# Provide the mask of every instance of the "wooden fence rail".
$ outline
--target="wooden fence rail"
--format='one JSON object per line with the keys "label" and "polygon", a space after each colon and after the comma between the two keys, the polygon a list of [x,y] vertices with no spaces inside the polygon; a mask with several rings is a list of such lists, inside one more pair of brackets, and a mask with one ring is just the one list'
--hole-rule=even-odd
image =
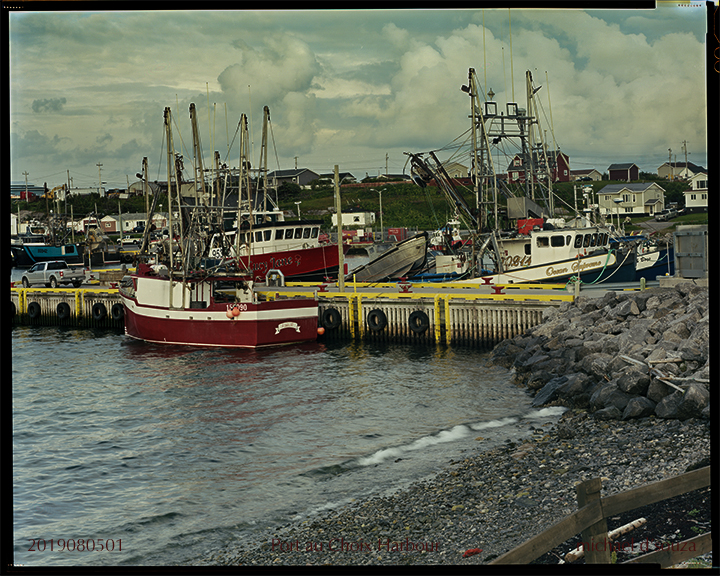
{"label": "wooden fence rail", "polygon": [[[493,560],[489,564],[527,564],[581,532],[585,543],[608,542],[606,518],[709,486],[711,481],[710,466],[603,498],[600,497],[601,480],[596,478],[580,483],[577,488],[579,510],[524,543]],[[662,549],[633,559],[628,562],[659,563],[664,567],[712,551],[711,533],[707,533],[685,541],[675,550]],[[611,563],[610,546],[602,546],[603,550],[589,546],[586,555],[586,563]]]}

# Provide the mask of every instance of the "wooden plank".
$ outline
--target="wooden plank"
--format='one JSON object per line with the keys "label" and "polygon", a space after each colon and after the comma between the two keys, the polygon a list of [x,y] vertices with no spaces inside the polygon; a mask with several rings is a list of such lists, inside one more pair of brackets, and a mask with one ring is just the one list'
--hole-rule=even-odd
{"label": "wooden plank", "polygon": [[543,554],[573,537],[589,526],[597,522],[603,518],[602,508],[599,501],[594,501],[527,541],[490,562],[490,564],[528,564]]}
{"label": "wooden plank", "polygon": [[612,516],[683,494],[694,490],[710,486],[710,466],[703,468],[621,493],[601,498],[602,508],[606,517]]}
{"label": "wooden plank", "polygon": [[[603,544],[602,549],[596,544],[602,541],[604,544],[608,540],[607,520],[603,517],[582,531],[582,543],[588,545],[585,555],[587,564],[607,564],[611,563],[611,557],[609,547]],[[578,507],[581,508],[592,502],[600,502],[600,494],[602,487],[602,482],[600,478],[594,478],[589,480],[582,482],[576,486],[576,491],[578,503]]]}
{"label": "wooden plank", "polygon": [[676,564],[710,552],[712,551],[712,533],[706,533],[679,543],[663,543],[663,547],[650,553],[634,558],[622,563],[648,563],[659,564],[661,568],[667,568]]}

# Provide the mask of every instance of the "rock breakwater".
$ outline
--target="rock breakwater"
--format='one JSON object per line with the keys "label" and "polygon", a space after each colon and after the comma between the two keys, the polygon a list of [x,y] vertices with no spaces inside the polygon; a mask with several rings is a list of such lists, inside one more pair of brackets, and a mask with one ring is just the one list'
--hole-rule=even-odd
{"label": "rock breakwater", "polygon": [[575,301],[546,312],[542,323],[514,338],[503,341],[492,351],[492,362],[515,370],[514,381],[535,391],[534,406],[558,405],[589,410],[598,419],[627,420],[653,415],[666,419],[709,418],[710,361],[709,356],[709,290],[690,282],[684,282],[670,288],[655,288],[637,292],[607,292],[601,297],[580,296]]}

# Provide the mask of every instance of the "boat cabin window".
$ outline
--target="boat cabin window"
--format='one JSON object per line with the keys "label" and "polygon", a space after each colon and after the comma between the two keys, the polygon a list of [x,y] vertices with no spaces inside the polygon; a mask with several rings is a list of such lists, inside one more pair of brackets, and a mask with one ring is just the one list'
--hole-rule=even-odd
{"label": "boat cabin window", "polygon": [[319,232],[319,228],[315,227],[312,228],[311,237],[314,238],[318,238]]}
{"label": "boat cabin window", "polygon": [[266,230],[262,233],[264,233],[264,240],[266,241],[270,241],[272,237],[272,230]]}
{"label": "boat cabin window", "polygon": [[256,231],[255,234],[255,242],[262,242],[262,238],[263,236],[262,231]]}
{"label": "boat cabin window", "polygon": [[597,243],[597,239],[598,235],[597,233],[593,233],[592,236],[590,243],[590,246],[594,247]]}
{"label": "boat cabin window", "polygon": [[303,238],[306,239],[310,238],[311,228],[304,228],[303,233]]}
{"label": "boat cabin window", "polygon": [[550,241],[552,247],[560,247],[564,246],[564,237],[560,235],[555,235],[551,236]]}
{"label": "boat cabin window", "polygon": [[588,247],[590,246],[591,238],[591,234],[585,234],[584,236],[583,247]]}
{"label": "boat cabin window", "polygon": [[567,235],[566,237],[566,241],[565,242],[567,246],[570,246],[571,244],[571,240],[572,236],[571,235]]}
{"label": "boat cabin window", "polygon": [[547,237],[538,237],[537,240],[537,246],[540,247],[548,247],[549,245],[549,238]]}
{"label": "boat cabin window", "polygon": [[574,248],[580,248],[582,247],[583,239],[583,235],[578,233],[575,237],[574,246]]}
{"label": "boat cabin window", "polygon": [[531,242],[530,244],[529,242],[524,245],[524,249],[525,255],[531,255]]}
{"label": "boat cabin window", "polygon": [[292,239],[293,237],[293,229],[291,228],[289,228],[285,230],[285,239]]}
{"label": "boat cabin window", "polygon": [[294,235],[294,239],[301,239],[302,237],[302,228],[296,228],[295,231]]}
{"label": "boat cabin window", "polygon": [[276,229],[275,240],[282,240],[284,236],[284,232],[282,229],[278,229],[277,231]]}

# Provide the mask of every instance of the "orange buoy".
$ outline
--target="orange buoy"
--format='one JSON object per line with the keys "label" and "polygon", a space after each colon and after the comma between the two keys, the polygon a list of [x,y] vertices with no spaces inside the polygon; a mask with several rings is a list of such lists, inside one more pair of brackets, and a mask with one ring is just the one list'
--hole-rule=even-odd
{"label": "orange buoy", "polygon": [[317,331],[318,335],[323,335],[325,332],[325,328],[321,326],[322,327],[318,327]]}
{"label": "orange buoy", "polygon": [[229,318],[233,318],[233,313],[232,309],[228,309],[226,312],[226,316]]}
{"label": "orange buoy", "polygon": [[232,315],[235,317],[239,316],[240,312],[240,309],[237,307],[233,307],[232,310]]}

